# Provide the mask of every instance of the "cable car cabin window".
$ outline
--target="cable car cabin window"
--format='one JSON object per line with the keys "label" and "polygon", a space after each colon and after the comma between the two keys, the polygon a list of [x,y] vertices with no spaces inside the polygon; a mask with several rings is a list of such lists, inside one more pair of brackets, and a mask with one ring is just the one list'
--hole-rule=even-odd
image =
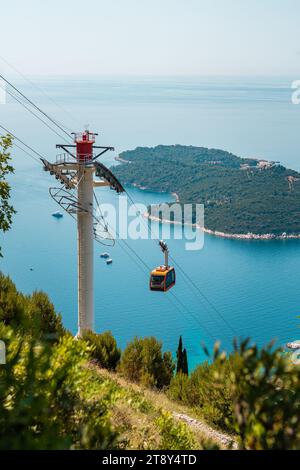
{"label": "cable car cabin window", "polygon": [[171,271],[169,271],[166,277],[166,287],[167,289],[172,285],[175,283],[175,272],[173,268]]}
{"label": "cable car cabin window", "polygon": [[164,281],[164,276],[156,275],[152,275],[151,280],[151,285],[154,286],[161,286],[161,285]]}

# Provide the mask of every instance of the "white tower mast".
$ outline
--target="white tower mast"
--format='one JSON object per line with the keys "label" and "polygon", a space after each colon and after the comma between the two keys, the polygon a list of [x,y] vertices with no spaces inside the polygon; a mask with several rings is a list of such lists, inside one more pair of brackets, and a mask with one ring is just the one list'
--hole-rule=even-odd
{"label": "white tower mast", "polygon": [[79,180],[78,187],[78,205],[86,210],[86,212],[78,208],[77,219],[78,249],[78,334],[80,335],[86,330],[93,330],[94,320],[94,304],[93,281],[93,192],[93,168],[81,167],[78,176]]}
{"label": "white tower mast", "polygon": [[81,336],[83,332],[89,330],[93,331],[94,317],[93,269],[93,207],[93,174],[94,170],[93,159],[93,145],[95,141],[95,135],[86,130],[85,132],[76,134],[74,139],[76,146],[76,158],[79,165],[77,176],[77,198],[78,202],[77,215],[78,255],[78,335]]}
{"label": "white tower mast", "polygon": [[[101,241],[101,237],[97,235],[97,231],[95,227],[99,222],[93,208],[94,195],[93,190],[94,186],[109,186],[119,193],[124,191],[123,187],[108,168],[95,160],[108,150],[114,150],[113,147],[104,147],[94,146],[96,134],[86,131],[74,134],[74,145],[57,145],[58,148],[63,148],[66,153],[58,157],[54,165],[43,158],[44,170],[48,171],[64,184],[65,188],[50,188],[50,194],[59,205],[77,220],[78,258],[78,335],[82,336],[85,331],[94,329],[94,305],[93,282],[93,240]],[[77,189],[77,197],[67,191],[73,188]],[[101,149],[100,153],[96,155],[92,154],[94,148]],[[76,156],[67,147],[76,147]],[[94,182],[94,172],[102,181]]]}

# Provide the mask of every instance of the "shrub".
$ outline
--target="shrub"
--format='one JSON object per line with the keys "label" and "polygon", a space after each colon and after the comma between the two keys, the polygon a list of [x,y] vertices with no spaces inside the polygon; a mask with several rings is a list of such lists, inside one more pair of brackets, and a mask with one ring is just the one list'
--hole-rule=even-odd
{"label": "shrub", "polygon": [[191,375],[188,385],[189,392],[187,394],[189,405],[198,407],[205,418],[216,426],[229,431],[233,431],[233,408],[232,379],[231,372],[237,366],[235,356],[223,361],[221,357],[215,359],[212,364],[206,362],[198,366]]}
{"label": "shrub", "polygon": [[162,412],[156,422],[160,432],[161,438],[159,449],[166,450],[192,450],[196,448],[196,443],[194,437],[185,424],[181,422],[177,422],[172,418],[171,414],[166,412]]}
{"label": "shrub", "polygon": [[25,319],[25,315],[26,297],[18,292],[15,285],[9,277],[4,275],[0,272],[0,321],[7,325],[13,325],[17,326],[23,324]]}
{"label": "shrub", "polygon": [[63,326],[62,321],[61,315],[56,313],[53,305],[49,299],[48,295],[40,291],[36,291],[30,296],[29,301],[29,313],[32,324],[38,336],[39,336],[51,339],[52,338],[56,339],[60,337],[65,331]]}
{"label": "shrub", "polygon": [[274,348],[272,344],[260,349],[254,345],[249,347],[249,341],[245,340],[239,344],[234,343],[234,352],[228,357],[216,347],[211,363],[204,363],[197,367],[189,379],[184,380],[179,376],[172,380],[168,393],[172,397],[198,409],[210,422],[236,434],[239,438],[240,448],[249,450],[300,449],[300,366],[295,366],[287,355],[283,355],[281,350]]}
{"label": "shrub", "polygon": [[24,295],[17,291],[16,287],[9,277],[0,273],[0,321],[7,325],[20,329],[37,337],[43,339],[52,338],[57,339],[65,332],[60,315],[56,313],[53,305],[50,301],[48,296],[43,291],[35,292],[30,296]]}
{"label": "shrub", "polygon": [[[299,366],[295,366],[279,349],[274,349],[273,344],[261,349],[256,346],[250,346],[247,340],[238,345],[235,343],[235,350],[240,362],[240,368],[231,370],[231,391],[233,398],[234,420],[235,431],[239,435],[241,448],[252,450],[269,450],[276,449],[295,450],[300,448],[300,371]],[[222,371],[219,380],[225,380]]]}
{"label": "shrub", "polygon": [[180,372],[175,375],[172,379],[169,386],[167,391],[167,395],[172,399],[186,404],[189,404],[189,383],[190,383],[188,378],[187,375]]}
{"label": "shrub", "polygon": [[135,337],[132,341],[128,343],[122,355],[119,367],[120,372],[131,381],[138,382],[146,386],[161,388],[168,386],[173,376],[174,369],[175,367],[173,362],[171,353],[169,352],[162,353],[162,343],[153,337],[139,338]]}
{"label": "shrub", "polygon": [[109,370],[115,370],[120,360],[121,352],[117,345],[115,338],[112,336],[111,332],[108,331],[101,334],[97,334],[91,331],[87,331],[89,332],[85,332],[83,338],[87,341],[90,346],[92,346],[91,355],[97,362],[100,366]]}
{"label": "shrub", "polygon": [[[233,399],[231,385],[231,377],[230,372],[236,365],[236,358],[232,357],[224,362],[221,358],[216,358],[211,364],[207,362],[202,363],[194,370],[189,378],[180,373],[172,379],[168,392],[169,397],[185,404],[198,410],[199,414],[204,417],[211,423],[230,432],[233,428]],[[222,370],[222,380],[220,380],[218,375]]]}
{"label": "shrub", "polygon": [[0,367],[0,449],[67,449],[71,448],[92,449],[111,448],[115,446],[116,433],[111,429],[107,411],[108,404],[112,401],[112,389],[107,385],[104,393],[102,386],[102,396],[97,395],[97,400],[86,399],[84,395],[89,383],[87,379],[88,370],[83,367],[83,363],[88,359],[89,350],[87,345],[68,336],[63,337],[55,346],[50,343],[39,344],[36,339],[16,333],[10,328],[0,324],[0,338],[5,342],[7,349],[7,359],[6,364]]}

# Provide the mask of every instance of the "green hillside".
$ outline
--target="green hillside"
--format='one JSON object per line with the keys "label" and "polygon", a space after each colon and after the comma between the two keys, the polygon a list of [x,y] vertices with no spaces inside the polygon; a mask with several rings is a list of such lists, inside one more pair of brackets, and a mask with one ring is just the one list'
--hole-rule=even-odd
{"label": "green hillside", "polygon": [[131,163],[114,166],[115,175],[125,184],[136,184],[141,187],[160,192],[176,192],[181,203],[203,203],[205,207],[205,227],[212,230],[233,234],[246,234],[250,232],[256,234],[273,234],[280,237],[284,232],[290,235],[300,235],[300,174],[294,170],[290,170],[274,162],[268,162],[251,159],[244,159],[222,150],[180,145],[170,146],[161,145],[154,148],[139,147],[134,150],[122,152],[119,158]]}
{"label": "green hillside", "polygon": [[300,449],[300,392],[299,369],[282,350],[275,350],[273,345],[260,349],[246,341],[235,343],[235,351],[228,356],[216,345],[209,361],[200,364],[188,375],[175,370],[171,354],[162,350],[162,343],[153,337],[133,338],[121,352],[111,332],[88,333],[82,338],[75,338],[63,327],[61,317],[55,311],[53,305],[46,294],[39,291],[27,296],[18,291],[12,280],[0,273],[0,338],[6,351],[6,360],[0,364],[0,450],[77,449],[114,449],[183,450],[225,448],[258,449]]}

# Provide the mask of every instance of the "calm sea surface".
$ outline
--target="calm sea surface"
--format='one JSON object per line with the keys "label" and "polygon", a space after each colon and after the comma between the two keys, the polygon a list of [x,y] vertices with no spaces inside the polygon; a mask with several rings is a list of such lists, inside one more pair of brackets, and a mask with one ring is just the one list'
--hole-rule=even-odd
{"label": "calm sea surface", "polygon": [[[203,360],[201,341],[211,346],[215,337],[228,349],[234,332],[243,337],[249,336],[261,345],[274,338],[280,344],[297,338],[300,310],[300,241],[235,241],[205,236],[204,248],[198,252],[185,251],[185,240],[173,240],[169,243],[173,257],[190,276],[199,289],[192,288],[178,270],[175,295],[149,292],[148,275],[143,266],[118,243],[108,250],[95,243],[95,325],[97,331],[111,330],[122,347],[134,336],[154,335],[162,340],[165,349],[177,350],[178,336],[182,333],[191,368]],[[99,133],[98,144],[115,146],[115,153],[106,154],[102,161],[109,166],[120,151],[141,146],[152,146],[160,144],[184,144],[222,148],[243,157],[258,157],[280,161],[286,166],[300,171],[300,148],[299,141],[300,107],[291,104],[291,81],[300,77],[275,78],[127,78],[34,78],[35,83],[45,91],[46,95],[22,80],[11,77],[17,85],[48,112],[73,130],[78,131],[86,124]],[[15,174],[11,179],[13,204],[18,211],[11,231],[0,238],[5,257],[0,260],[1,270],[11,276],[19,289],[29,293],[36,289],[45,289],[61,313],[66,327],[77,332],[76,229],[74,220],[67,214],[58,221],[50,214],[59,209],[49,195],[48,188],[55,185],[55,180],[33,160],[16,148],[13,152]],[[52,161],[56,154],[55,144],[64,142],[10,98],[6,105],[0,105],[0,122]],[[161,253],[152,240],[128,240],[129,244],[148,265],[153,267],[161,262]],[[133,200],[147,204],[169,200],[172,196],[130,189]],[[97,197],[103,202],[118,203],[118,195],[106,189],[97,189]],[[114,263],[109,267],[98,257],[101,251],[109,251]],[[59,103],[58,108],[47,96]]]}

